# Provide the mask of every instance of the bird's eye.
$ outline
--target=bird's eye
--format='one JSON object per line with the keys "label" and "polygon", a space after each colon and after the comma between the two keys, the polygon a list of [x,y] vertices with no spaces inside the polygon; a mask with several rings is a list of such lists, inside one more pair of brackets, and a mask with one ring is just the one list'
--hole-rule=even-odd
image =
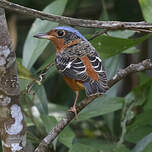
{"label": "bird's eye", "polygon": [[63,30],[59,30],[57,33],[59,37],[64,36],[65,32]]}

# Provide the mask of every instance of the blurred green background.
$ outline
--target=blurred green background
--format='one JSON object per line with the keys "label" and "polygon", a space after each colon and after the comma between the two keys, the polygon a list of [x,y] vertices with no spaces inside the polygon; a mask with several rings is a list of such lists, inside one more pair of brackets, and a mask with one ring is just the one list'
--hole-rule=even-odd
{"label": "blurred green background", "polygon": [[[132,74],[111,88],[106,94],[104,98],[99,97],[84,109],[79,115],[79,120],[73,120],[63,131],[49,148],[51,152],[152,152],[152,121],[151,117],[152,109],[152,86],[151,71]],[[18,71],[19,75],[21,94],[21,104],[23,108],[27,127],[27,151],[32,152],[40,142],[47,134],[65,114],[69,107],[72,106],[75,96],[74,92],[67,86],[63,80],[63,76],[57,72],[55,66],[50,68],[41,84],[35,83],[30,92],[26,93],[26,88],[29,83],[38,78],[39,73],[43,70],[48,63],[54,63],[55,49],[52,43],[46,40],[39,40],[34,38],[33,35],[42,32],[47,32],[52,28],[61,24],[45,21],[21,14],[17,14],[6,10],[6,13],[9,29],[17,56]],[[128,21],[143,21],[152,22],[152,0],[76,0],[45,0],[41,1],[35,0],[12,0],[12,2],[49,13],[85,19]],[[104,62],[105,68],[107,72],[108,79],[112,78],[119,70],[133,63],[137,63],[146,58],[151,58],[152,39],[150,34],[126,30],[110,31],[106,34],[100,36],[90,41],[97,50]],[[89,39],[93,34],[104,29],[86,28],[74,27]],[[78,100],[80,101],[85,98],[85,92],[82,91]]]}

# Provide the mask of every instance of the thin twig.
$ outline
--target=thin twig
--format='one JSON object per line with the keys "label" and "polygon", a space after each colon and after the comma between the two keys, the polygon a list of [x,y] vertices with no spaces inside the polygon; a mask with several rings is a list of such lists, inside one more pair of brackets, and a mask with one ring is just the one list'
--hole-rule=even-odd
{"label": "thin twig", "polygon": [[21,6],[22,5],[15,4],[11,2],[4,0],[0,0],[0,6],[11,11],[13,11],[27,15],[31,17],[38,18],[45,20],[57,22],[63,24],[79,26],[84,27],[96,28],[100,28],[112,30],[121,29],[126,29],[142,31],[143,30],[147,32],[151,32],[152,26],[152,24],[144,22],[129,22],[111,21],[107,21],[91,20],[87,20],[74,18],[61,16],[50,14],[44,13],[41,11],[40,11],[33,9]]}
{"label": "thin twig", "polygon": [[41,83],[44,79],[44,78],[47,73],[48,69],[54,66],[54,63],[50,62],[49,64],[44,67],[45,68],[41,70],[39,76],[38,74],[38,79],[35,79],[27,85],[26,89],[27,90],[22,92],[30,94],[33,87],[36,82],[38,85],[41,85]]}
{"label": "thin twig", "polygon": [[41,70],[39,75],[39,79],[41,79],[38,81],[43,82],[41,81],[45,78],[44,77],[46,74],[49,68],[53,67],[54,65],[54,63],[50,62],[49,64],[44,67],[45,68]]}
{"label": "thin twig", "polygon": [[27,85],[26,89],[27,90],[22,92],[26,93],[30,94],[31,92],[31,90],[36,82],[36,79],[35,79]]}
{"label": "thin twig", "polygon": [[132,64],[127,67],[127,68],[119,70],[117,74],[110,80],[109,81],[109,87],[113,87],[112,86],[123,78],[127,76],[127,75],[131,73],[138,72],[146,70],[151,70],[152,66],[152,59],[147,59],[145,60],[144,60],[141,62],[137,64]]}
{"label": "thin twig", "polygon": [[[49,133],[41,142],[37,148],[36,148],[35,152],[45,152],[49,144],[51,144],[63,129],[73,120],[74,116],[75,115],[71,112],[67,112],[66,116],[60,121],[58,123]],[[109,88],[110,88],[115,84],[124,78],[131,73],[138,72],[146,70],[152,70],[152,61],[151,59],[147,59],[137,64],[132,64],[130,65],[126,68],[121,70],[110,80],[109,81]],[[86,98],[82,101],[80,103],[76,108],[78,113],[83,109],[96,98],[98,97],[96,96],[91,96],[93,97]]]}

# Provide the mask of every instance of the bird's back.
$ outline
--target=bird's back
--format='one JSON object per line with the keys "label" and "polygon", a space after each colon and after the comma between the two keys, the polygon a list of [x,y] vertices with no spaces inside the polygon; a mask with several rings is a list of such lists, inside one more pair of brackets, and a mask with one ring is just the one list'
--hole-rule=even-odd
{"label": "bird's back", "polygon": [[56,55],[56,65],[58,70],[65,76],[72,79],[77,81],[81,81],[85,89],[86,93],[87,96],[91,96],[97,94],[104,94],[105,92],[108,88],[106,75],[102,62],[95,49],[88,41],[79,40],[79,43],[78,43],[66,48]]}

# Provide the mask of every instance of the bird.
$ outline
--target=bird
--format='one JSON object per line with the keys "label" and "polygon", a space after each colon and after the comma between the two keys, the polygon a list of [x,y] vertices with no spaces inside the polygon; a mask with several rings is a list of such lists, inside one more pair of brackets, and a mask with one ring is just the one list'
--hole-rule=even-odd
{"label": "bird", "polygon": [[51,40],[54,45],[56,48],[56,54],[55,61],[57,70],[63,75],[65,81],[69,86],[75,93],[75,98],[74,103],[70,110],[68,110],[74,112],[76,118],[78,119],[78,116],[76,108],[76,104],[78,99],[79,93],[80,90],[84,89],[87,97],[93,96],[96,95],[104,95],[105,93],[108,89],[108,83],[106,73],[101,59],[96,50],[88,40],[77,30],[76,29],[69,26],[59,26],[50,30],[49,32],[45,33],[39,33],[33,36],[40,39],[46,39]]}

